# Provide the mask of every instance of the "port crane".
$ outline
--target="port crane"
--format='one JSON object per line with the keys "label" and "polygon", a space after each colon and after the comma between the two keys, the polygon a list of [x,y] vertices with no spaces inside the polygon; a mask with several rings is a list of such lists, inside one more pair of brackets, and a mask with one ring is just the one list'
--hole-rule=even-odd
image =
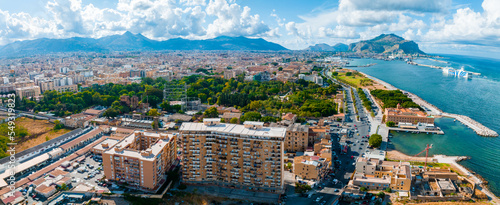
{"label": "port crane", "polygon": [[414,157],[416,157],[424,152],[426,152],[425,161],[425,165],[424,167],[426,171],[427,168],[427,162],[429,149],[433,148],[432,147],[432,143],[429,147],[429,144],[427,144],[426,148],[419,153],[413,156]]}

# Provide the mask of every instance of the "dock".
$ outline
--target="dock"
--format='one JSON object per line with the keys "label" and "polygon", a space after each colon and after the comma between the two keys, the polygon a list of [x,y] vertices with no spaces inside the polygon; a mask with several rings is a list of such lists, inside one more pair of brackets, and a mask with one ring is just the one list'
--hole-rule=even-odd
{"label": "dock", "polygon": [[388,127],[388,130],[391,131],[407,132],[416,133],[437,134],[444,135],[444,133],[441,129],[431,130],[412,129],[403,128],[393,127],[392,127]]}
{"label": "dock", "polygon": [[[444,67],[431,65],[421,64],[411,61],[408,61],[407,64],[419,66],[434,68],[439,69],[444,69]],[[478,76],[482,74],[477,72],[465,71],[467,72]]]}

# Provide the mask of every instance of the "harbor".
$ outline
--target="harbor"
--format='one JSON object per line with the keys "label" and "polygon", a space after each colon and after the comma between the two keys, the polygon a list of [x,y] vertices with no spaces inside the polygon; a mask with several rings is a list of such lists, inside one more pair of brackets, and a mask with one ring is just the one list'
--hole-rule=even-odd
{"label": "harbor", "polygon": [[[499,137],[498,133],[485,126],[469,117],[461,115],[455,114],[446,113],[441,110],[435,106],[431,104],[414,94],[407,91],[401,90],[402,92],[406,93],[408,97],[409,97],[417,104],[424,108],[430,114],[438,116],[453,118],[457,120],[476,132],[479,136],[494,137]],[[398,89],[390,84],[379,79],[369,75],[365,73],[363,73],[366,77],[371,79],[385,86],[388,90],[393,90]]]}
{"label": "harbor", "polygon": [[[437,66],[433,65],[421,64],[411,61],[407,61],[407,64],[419,66],[434,68],[444,70],[448,68],[446,67]],[[473,75],[479,76],[482,74],[477,72],[465,71]]]}

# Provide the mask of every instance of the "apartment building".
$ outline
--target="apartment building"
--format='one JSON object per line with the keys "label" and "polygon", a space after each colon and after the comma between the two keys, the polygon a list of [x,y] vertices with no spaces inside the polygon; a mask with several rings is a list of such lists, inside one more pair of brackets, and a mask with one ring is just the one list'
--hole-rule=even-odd
{"label": "apartment building", "polygon": [[328,172],[328,164],[330,161],[324,158],[320,158],[319,156],[309,156],[303,155],[305,156],[298,156],[294,158],[294,160],[293,173],[303,179],[307,179],[310,180],[310,179],[318,181],[324,177],[325,177]]}
{"label": "apartment building", "polygon": [[25,98],[32,98],[36,97],[40,95],[40,87],[38,86],[31,86],[29,87],[16,88],[15,90],[16,94],[16,97],[19,97],[20,99]]}
{"label": "apartment building", "polygon": [[405,191],[409,191],[411,187],[411,183],[412,179],[411,175],[410,164],[407,162],[399,162],[385,161],[373,158],[369,159],[359,157],[356,163],[356,172],[352,181],[353,185],[364,187],[371,189],[375,189],[382,190],[387,188],[391,188],[392,190]]}
{"label": "apartment building", "polygon": [[290,152],[303,152],[307,149],[309,142],[309,127],[305,125],[301,125],[300,123],[295,123],[286,128],[285,145],[285,151]]}
{"label": "apartment building", "polygon": [[386,108],[385,110],[386,122],[388,121],[392,121],[396,123],[396,124],[401,123],[410,123],[414,124],[421,123],[434,124],[434,117],[427,114],[417,108],[402,108],[399,103],[396,108]]}
{"label": "apartment building", "polygon": [[220,123],[220,118],[205,118],[202,123],[190,123],[186,122],[181,125],[180,130],[184,153],[183,162],[183,180],[185,183],[200,184],[210,184],[258,191],[262,191],[278,193],[283,193],[284,188],[283,175],[283,157],[284,147],[283,145],[286,132],[285,128],[271,127],[263,127],[264,122],[258,122],[246,121],[243,125]]}
{"label": "apartment building", "polygon": [[104,173],[107,179],[116,181],[123,182],[150,190],[155,190],[165,181],[164,176],[165,172],[173,165],[176,159],[176,136],[171,134],[162,134],[147,132],[135,131],[102,153]]}

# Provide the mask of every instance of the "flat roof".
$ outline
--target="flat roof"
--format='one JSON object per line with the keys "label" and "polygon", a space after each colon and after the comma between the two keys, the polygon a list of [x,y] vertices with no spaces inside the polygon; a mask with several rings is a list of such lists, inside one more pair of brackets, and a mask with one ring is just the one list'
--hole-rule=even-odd
{"label": "flat roof", "polygon": [[284,138],[286,133],[286,128],[278,127],[264,127],[257,129],[251,129],[247,128],[243,125],[235,124],[231,124],[221,123],[217,125],[206,126],[204,123],[183,123],[179,129],[179,130],[184,131],[211,131],[220,133],[235,134],[246,136],[269,137],[277,137]]}
{"label": "flat roof", "polygon": [[[93,147],[93,149],[101,150],[105,150],[112,147],[120,141],[120,140],[115,139],[111,138],[108,138],[106,139],[100,143]],[[103,148],[102,144],[103,144],[106,143],[108,144],[108,148]]]}
{"label": "flat roof", "polygon": [[[113,155],[120,155],[137,158],[144,160],[150,160],[148,161],[154,160],[156,155],[162,150],[164,146],[166,146],[173,137],[173,134],[163,134],[168,136],[168,139],[160,139],[160,134],[156,133],[136,131],[135,132],[126,137],[105,152],[105,153]],[[143,150],[135,150],[126,148],[132,143],[135,142],[135,133],[140,133],[146,136],[156,137],[158,138],[157,142],[156,142],[147,149]],[[145,151],[150,150],[152,154],[148,156],[142,156],[140,151]],[[119,146],[124,149],[118,153],[114,148]]]}

